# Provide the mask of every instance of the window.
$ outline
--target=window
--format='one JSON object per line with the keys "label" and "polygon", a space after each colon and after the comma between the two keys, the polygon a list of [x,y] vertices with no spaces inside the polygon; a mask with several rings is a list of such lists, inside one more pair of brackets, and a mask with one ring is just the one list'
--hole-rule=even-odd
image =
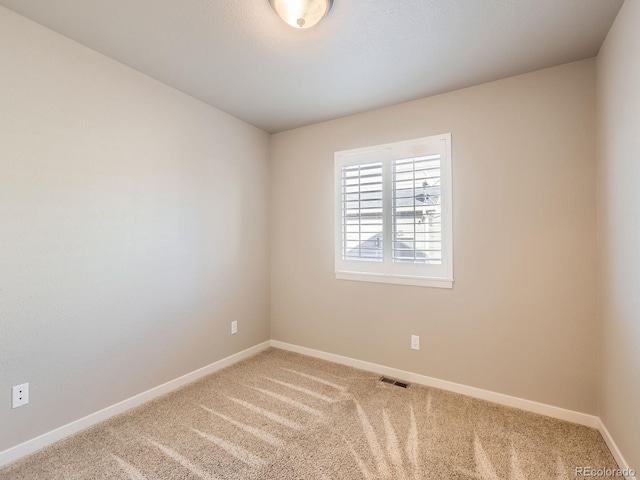
{"label": "window", "polygon": [[336,278],[341,279],[451,288],[453,283],[452,227],[451,214],[451,134],[444,134],[402,142],[339,152],[335,154],[336,201],[336,256],[335,260]]}

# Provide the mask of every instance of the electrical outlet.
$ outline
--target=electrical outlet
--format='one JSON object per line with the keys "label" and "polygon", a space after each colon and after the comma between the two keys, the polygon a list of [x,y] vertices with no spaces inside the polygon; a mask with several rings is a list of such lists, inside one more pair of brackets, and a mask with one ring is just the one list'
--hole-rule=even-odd
{"label": "electrical outlet", "polygon": [[17,408],[25,405],[29,403],[29,383],[22,384],[12,387],[12,408]]}
{"label": "electrical outlet", "polygon": [[416,350],[420,350],[420,337],[417,335],[411,335],[411,349]]}
{"label": "electrical outlet", "polygon": [[231,334],[237,334],[238,324],[238,322],[236,321],[232,321],[231,324]]}

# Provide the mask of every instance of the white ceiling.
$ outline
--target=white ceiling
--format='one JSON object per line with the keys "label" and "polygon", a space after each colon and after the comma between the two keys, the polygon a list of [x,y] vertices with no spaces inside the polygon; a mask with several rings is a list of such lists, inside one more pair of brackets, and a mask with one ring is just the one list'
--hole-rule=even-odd
{"label": "white ceiling", "polygon": [[297,31],[283,22],[270,7],[268,0],[0,0],[1,4],[56,31],[269,132],[276,132],[590,57],[595,56],[624,0],[335,0],[332,11],[317,27]]}

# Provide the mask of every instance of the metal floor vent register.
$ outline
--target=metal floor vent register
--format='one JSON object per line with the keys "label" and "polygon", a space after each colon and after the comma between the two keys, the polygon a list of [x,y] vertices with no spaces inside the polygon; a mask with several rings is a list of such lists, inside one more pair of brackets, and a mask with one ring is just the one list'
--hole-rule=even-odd
{"label": "metal floor vent register", "polygon": [[404,388],[407,388],[410,384],[394,380],[383,376],[379,379],[381,382],[390,384]]}

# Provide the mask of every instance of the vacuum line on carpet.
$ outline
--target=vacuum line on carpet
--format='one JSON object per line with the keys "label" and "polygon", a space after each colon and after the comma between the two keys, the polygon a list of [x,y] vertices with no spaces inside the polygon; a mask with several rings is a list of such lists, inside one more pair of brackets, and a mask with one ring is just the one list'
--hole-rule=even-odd
{"label": "vacuum line on carpet", "polygon": [[304,393],[324,401],[330,403],[334,401],[334,399],[324,395],[302,387],[292,384],[281,381],[268,377],[261,377],[270,381],[286,387],[299,392]]}
{"label": "vacuum line on carpet", "polygon": [[211,475],[204,471],[196,465],[191,462],[186,458],[168,447],[162,444],[150,439],[146,437],[142,437],[147,441],[155,446],[162,451],[162,452],[173,460],[177,462],[182,466],[192,472],[192,473],[205,480],[220,480],[215,477]]}
{"label": "vacuum line on carpet", "polygon": [[307,374],[291,369],[281,367],[282,369],[309,379],[326,385],[337,389],[344,392],[348,391],[347,387],[339,385],[334,383],[312,375]]}
{"label": "vacuum line on carpet", "polygon": [[229,454],[234,457],[253,468],[261,468],[266,462],[243,447],[215,436],[193,428],[191,428],[192,431],[224,450]]}
{"label": "vacuum line on carpet", "polygon": [[214,415],[215,415],[259,439],[264,441],[269,444],[276,447],[281,447],[285,445],[285,442],[279,438],[269,433],[255,427],[243,423],[233,419],[221,413],[215,411],[203,405],[197,405],[201,408]]}
{"label": "vacuum line on carpet", "polygon": [[110,455],[116,460],[122,470],[128,475],[131,480],[147,480],[146,477],[133,466],[119,457],[113,454]]}
{"label": "vacuum line on carpet", "polygon": [[295,430],[300,430],[303,428],[300,424],[269,411],[256,406],[248,402],[232,397],[225,397],[228,399],[244,407],[269,419]]}
{"label": "vacuum line on carpet", "polygon": [[307,405],[283,395],[267,390],[256,387],[249,387],[266,395],[281,401],[287,404],[305,412],[317,416],[322,416],[322,412]]}

